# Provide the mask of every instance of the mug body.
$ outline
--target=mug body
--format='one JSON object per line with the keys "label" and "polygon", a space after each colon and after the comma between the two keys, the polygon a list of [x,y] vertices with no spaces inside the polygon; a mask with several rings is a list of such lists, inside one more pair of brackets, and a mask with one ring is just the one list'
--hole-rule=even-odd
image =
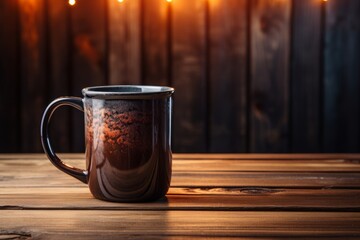
{"label": "mug body", "polygon": [[171,138],[172,88],[143,86],[106,86],[83,89],[84,101],[85,127],[86,158],[88,177],[88,183],[91,193],[97,198],[103,200],[125,202],[138,202],[155,200],[165,196],[170,186],[172,163]]}

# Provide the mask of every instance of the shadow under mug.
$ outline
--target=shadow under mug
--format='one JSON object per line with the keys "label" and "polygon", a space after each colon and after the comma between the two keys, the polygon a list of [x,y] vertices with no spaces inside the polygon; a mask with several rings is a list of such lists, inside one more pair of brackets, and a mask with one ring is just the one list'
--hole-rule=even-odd
{"label": "shadow under mug", "polygon": [[[57,168],[87,184],[94,197],[102,200],[122,202],[137,202],[152,201],[164,197],[170,186],[172,167],[171,134],[172,96],[174,89],[169,87],[151,86],[132,86],[120,85],[118,86],[102,86],[86,88],[82,90],[84,98],[70,97],[62,97],[51,102],[44,112],[41,124],[41,139],[44,151],[49,159]],[[65,105],[71,106],[84,112],[85,122],[86,170],[79,169],[65,164],[56,154],[51,146],[48,129],[50,118],[57,108]]]}

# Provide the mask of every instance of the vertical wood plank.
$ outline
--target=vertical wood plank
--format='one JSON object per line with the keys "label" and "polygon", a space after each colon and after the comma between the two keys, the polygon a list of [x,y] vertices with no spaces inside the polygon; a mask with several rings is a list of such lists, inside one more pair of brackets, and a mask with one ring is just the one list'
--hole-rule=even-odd
{"label": "vertical wood plank", "polygon": [[324,84],[324,150],[327,152],[358,152],[360,148],[360,60],[360,1],[354,0],[331,0],[326,3],[325,55]]}
{"label": "vertical wood plank", "polygon": [[321,52],[322,32],[321,15],[323,2],[318,0],[294,0],[293,13],[293,18],[291,72],[291,117],[292,121],[291,126],[291,142],[292,144],[291,151],[296,152],[317,152],[321,150],[320,122],[321,118],[321,84],[320,80],[321,76]]}
{"label": "vertical wood plank", "polygon": [[[71,81],[70,74],[70,50],[69,37],[70,39],[69,7],[67,1],[61,0],[51,0],[51,4],[47,4],[48,9],[49,23],[48,33],[49,35],[48,41],[49,47],[49,65],[50,75],[48,80],[49,82],[49,95],[51,100],[61,96],[67,96],[71,95],[70,86]],[[71,125],[70,112],[74,110],[63,107],[56,111],[51,121],[50,132],[53,143],[52,144],[54,148],[57,152],[69,152],[71,143],[70,138]]]}
{"label": "vertical wood plank", "polygon": [[47,66],[46,55],[46,34],[44,0],[19,0],[20,27],[21,31],[20,35],[21,53],[21,89],[20,93],[21,97],[21,127],[22,131],[21,135],[22,149],[23,152],[38,152],[42,151],[39,130],[41,117],[47,101],[46,98],[46,70]]}
{"label": "vertical wood plank", "polygon": [[143,17],[142,20],[142,51],[143,83],[149,85],[169,85],[168,74],[167,43],[167,29],[168,13],[167,9],[168,3],[164,0],[154,0],[150,1],[146,0],[142,0]]}
{"label": "vertical wood plank", "polygon": [[253,152],[286,152],[288,149],[288,100],[289,76],[288,72],[289,64],[289,37],[290,13],[291,1],[285,0],[252,0],[251,34],[251,100],[251,123],[250,150]]}
{"label": "vertical wood plank", "polygon": [[[101,85],[106,84],[107,59],[106,52],[106,4],[105,0],[87,0],[85,1],[77,1],[76,5],[71,8],[72,28],[72,35],[73,41],[72,45],[73,57],[73,75],[72,94],[80,97],[82,88],[90,86]],[[84,152],[84,117],[82,112],[74,110],[73,119],[73,151],[78,152]]]}
{"label": "vertical wood plank", "polygon": [[207,128],[206,121],[207,112],[206,105],[206,44],[205,34],[206,26],[205,20],[206,8],[206,0],[198,0],[196,1],[173,1],[173,58],[172,62],[173,76],[172,82],[176,90],[174,104],[174,150],[177,152],[202,152],[206,151],[206,132]]}
{"label": "vertical wood plank", "polygon": [[126,0],[123,2],[119,2],[115,0],[108,0],[108,9],[109,39],[109,84],[141,84],[141,31],[140,27],[141,13],[141,0]]}
{"label": "vertical wood plank", "polygon": [[210,39],[210,62],[209,66],[210,76],[210,102],[207,102],[210,108],[210,152],[245,152],[247,147],[246,123],[247,105],[246,89],[247,63],[247,0],[213,0],[209,1]]}
{"label": "vertical wood plank", "polygon": [[0,152],[16,152],[20,150],[20,140],[19,111],[19,73],[19,65],[18,33],[18,2],[13,0],[0,0],[0,50],[1,54],[0,61],[0,112],[2,113],[0,121],[0,125],[2,126],[2,138],[0,138]]}

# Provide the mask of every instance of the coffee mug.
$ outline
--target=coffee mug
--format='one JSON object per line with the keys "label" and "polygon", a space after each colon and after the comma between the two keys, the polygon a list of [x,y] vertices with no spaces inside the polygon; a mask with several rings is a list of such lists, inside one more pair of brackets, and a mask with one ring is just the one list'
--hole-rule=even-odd
{"label": "coffee mug", "polygon": [[[170,87],[152,86],[129,86],[123,85],[113,86],[104,86],[90,87],[82,90],[84,98],[72,97],[62,97],[51,102],[44,112],[41,124],[41,139],[43,148],[49,159],[57,168],[87,184],[94,197],[102,200],[122,202],[137,202],[152,201],[164,197],[170,186],[172,167],[171,134],[172,96],[174,89]],[[51,146],[49,136],[48,127],[51,116],[57,108],[65,105],[72,106],[84,112],[85,122],[86,171],[65,164],[56,154]]]}

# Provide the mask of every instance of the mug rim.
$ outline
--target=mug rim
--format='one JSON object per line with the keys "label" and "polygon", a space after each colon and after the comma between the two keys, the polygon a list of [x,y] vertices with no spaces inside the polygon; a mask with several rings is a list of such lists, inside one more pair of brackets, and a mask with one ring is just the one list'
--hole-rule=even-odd
{"label": "mug rim", "polygon": [[92,98],[111,99],[146,99],[165,96],[170,96],[175,90],[174,88],[166,86],[144,85],[104,85],[102,86],[95,86],[89,87],[82,89],[82,93],[84,97]]}

